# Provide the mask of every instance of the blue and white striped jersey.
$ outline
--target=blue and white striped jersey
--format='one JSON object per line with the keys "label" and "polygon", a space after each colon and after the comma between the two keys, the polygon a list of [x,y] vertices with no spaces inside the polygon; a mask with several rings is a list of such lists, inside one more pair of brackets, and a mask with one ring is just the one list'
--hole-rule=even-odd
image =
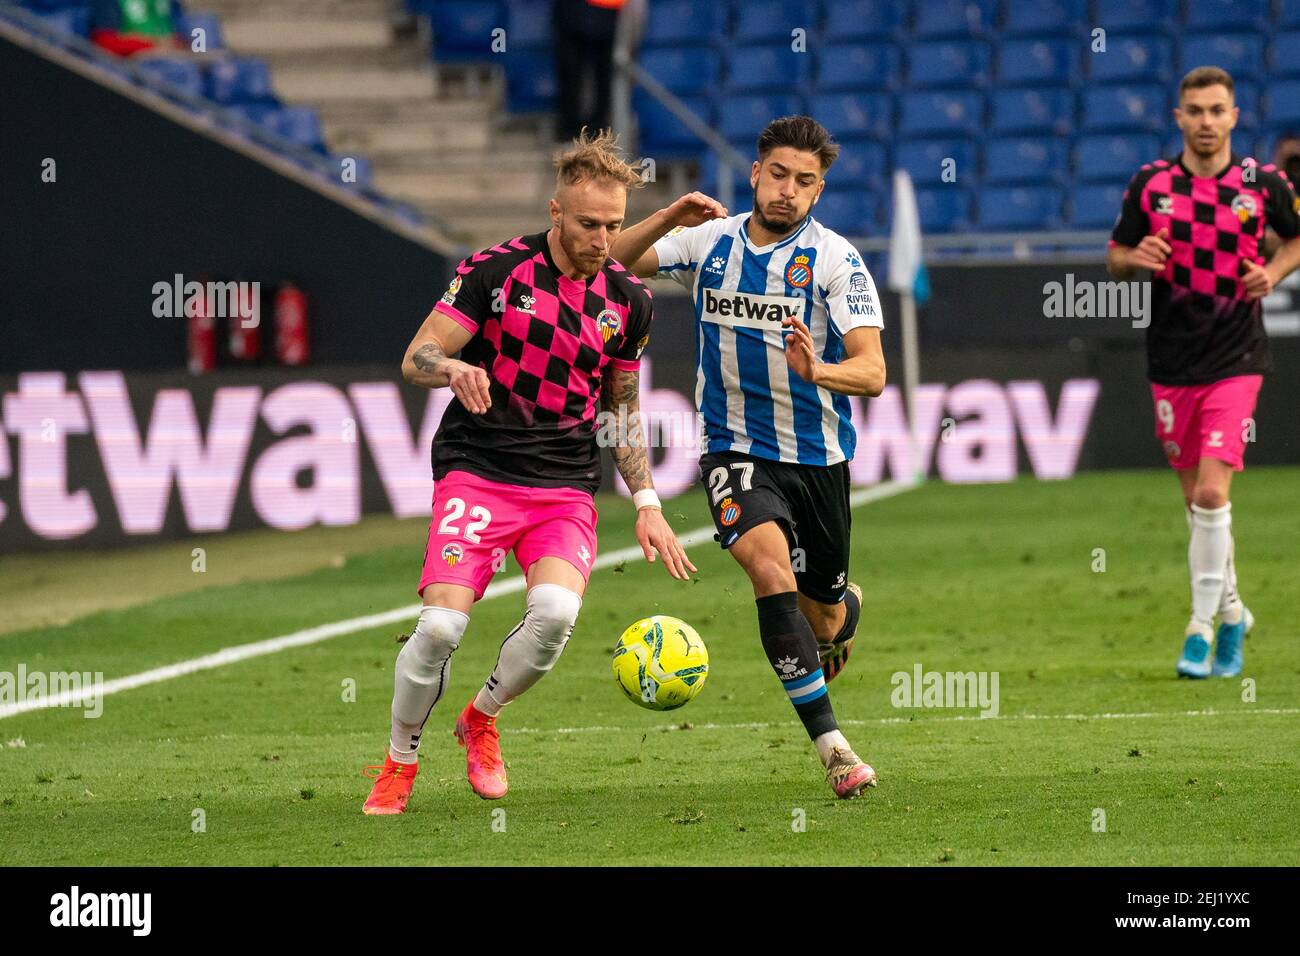
{"label": "blue and white striped jersey", "polygon": [[856,248],[809,216],[794,233],[768,246],[755,246],[747,236],[748,213],[689,228],[679,228],[655,243],[660,275],[671,276],[693,292],[696,315],[697,405],[704,419],[701,454],[730,450],[788,463],[830,465],[853,458],[856,440],[847,397],[805,382],[789,367],[785,359],[781,321],[786,316],[799,317],[811,331],[816,355],[826,362],[838,362],[843,356],[843,336],[857,327],[884,327],[875,285]]}

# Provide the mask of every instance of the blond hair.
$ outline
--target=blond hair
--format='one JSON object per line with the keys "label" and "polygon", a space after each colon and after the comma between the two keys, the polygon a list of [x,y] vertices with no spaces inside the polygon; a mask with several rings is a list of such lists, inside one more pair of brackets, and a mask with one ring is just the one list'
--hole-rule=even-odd
{"label": "blond hair", "polygon": [[601,130],[591,137],[584,126],[579,135],[570,147],[556,154],[554,164],[557,172],[556,183],[557,192],[563,186],[571,186],[587,180],[611,179],[629,189],[638,187],[644,184],[640,172],[624,160],[616,135],[610,130]]}
{"label": "blond hair", "polygon": [[1208,87],[1214,85],[1221,85],[1226,88],[1230,96],[1235,98],[1234,81],[1228,72],[1216,66],[1202,66],[1193,69],[1185,75],[1180,84],[1179,91],[1180,98],[1189,89],[1196,89]]}

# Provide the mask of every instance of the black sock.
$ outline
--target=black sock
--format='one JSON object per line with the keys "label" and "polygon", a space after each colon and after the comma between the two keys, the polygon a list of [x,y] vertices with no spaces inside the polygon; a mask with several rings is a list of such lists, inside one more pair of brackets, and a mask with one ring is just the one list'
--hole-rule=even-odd
{"label": "black sock", "polygon": [[761,640],[766,654],[811,739],[838,728],[832,709],[818,657],[817,641],[810,625],[798,607],[797,595],[793,590],[756,599]]}
{"label": "black sock", "polygon": [[833,640],[838,641],[853,633],[857,626],[861,610],[860,602],[852,590],[846,590],[843,602],[846,610],[845,619],[841,628]]}

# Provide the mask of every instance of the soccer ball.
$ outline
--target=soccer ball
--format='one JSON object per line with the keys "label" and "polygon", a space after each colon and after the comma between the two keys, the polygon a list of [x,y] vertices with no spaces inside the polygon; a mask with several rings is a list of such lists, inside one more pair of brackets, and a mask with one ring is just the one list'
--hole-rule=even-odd
{"label": "soccer ball", "polygon": [[638,621],[625,630],[616,644],[612,661],[613,674],[619,687],[630,700],[643,707],[659,711],[671,710],[682,706],[697,696],[703,687],[708,673],[708,651],[698,633],[689,625],[675,617],[656,615]]}

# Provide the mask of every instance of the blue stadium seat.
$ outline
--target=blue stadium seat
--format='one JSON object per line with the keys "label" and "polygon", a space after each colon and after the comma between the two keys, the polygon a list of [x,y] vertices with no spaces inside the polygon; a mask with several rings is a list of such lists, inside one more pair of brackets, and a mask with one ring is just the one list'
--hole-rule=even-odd
{"label": "blue stadium seat", "polygon": [[987,35],[992,31],[994,16],[994,0],[922,0],[915,5],[915,17],[913,25],[913,35],[919,39],[926,39],[950,37],[975,37]]}
{"label": "blue stadium seat", "polygon": [[1004,36],[1051,36],[1056,37],[1073,34],[1087,21],[1087,5],[1085,0],[1004,0],[1002,30]]}
{"label": "blue stadium seat", "polygon": [[[1264,72],[1264,39],[1261,35],[1236,33],[1186,35],[1181,42],[1181,57],[1180,72],[1184,73],[1198,66],[1209,65],[1221,67],[1229,72],[1234,80],[1259,78]],[[1275,64],[1281,65],[1277,53],[1278,37],[1274,42]],[[1295,69],[1300,69],[1300,63],[1293,63]],[[1296,53],[1300,53],[1300,44],[1297,45]]]}
{"label": "blue stadium seat", "polygon": [[298,106],[285,106],[275,111],[265,123],[282,136],[306,148],[315,150],[322,153],[326,152],[322,128],[317,112],[310,107]]}
{"label": "blue stadium seat", "polygon": [[207,77],[208,96],[220,103],[264,103],[279,104],[272,90],[269,70],[265,61],[259,59],[231,57],[217,60],[209,67]]}
{"label": "blue stadium seat", "polygon": [[912,136],[974,134],[980,133],[984,122],[984,96],[976,92],[911,92],[900,95],[899,133]]}
{"label": "blue stadium seat", "polygon": [[720,3],[712,3],[702,6],[695,0],[655,0],[650,15],[646,18],[645,31],[642,41],[643,48],[679,45],[696,45],[702,41],[715,39],[725,33],[726,6]]}
{"label": "blue stadium seat", "polygon": [[827,174],[828,182],[838,188],[849,185],[883,188],[888,178],[890,167],[887,148],[882,142],[864,139],[856,140],[850,137],[840,138],[837,133],[836,138],[841,146],[841,153]]}
{"label": "blue stadium seat", "polygon": [[995,133],[1034,133],[1060,135],[1069,133],[1074,128],[1075,96],[1072,90],[1065,88],[998,90],[993,93],[991,130]]}
{"label": "blue stadium seat", "polygon": [[1069,208],[1069,225],[1081,229],[1112,229],[1121,208],[1125,186],[1116,184],[1077,185],[1070,195]]}
{"label": "blue stadium seat", "polygon": [[[679,156],[696,154],[702,147],[701,141],[692,133],[671,113],[646,93],[638,88],[633,95],[633,105],[638,118],[641,148],[646,154]],[[707,97],[697,95],[682,98],[685,106],[706,122],[712,124],[713,118],[711,102]]]}
{"label": "blue stadium seat", "polygon": [[1191,30],[1267,30],[1268,0],[1185,0],[1185,24]]}
{"label": "blue stadium seat", "polygon": [[978,161],[976,142],[968,139],[929,139],[903,141],[895,147],[895,167],[906,170],[917,185],[945,184],[943,178],[946,161],[950,159],[954,161],[953,171],[958,183],[973,183],[977,177]]}
{"label": "blue stadium seat", "polygon": [[32,10],[43,22],[56,31],[76,35],[85,38],[89,36],[90,30],[91,7],[87,4],[76,6],[67,6],[55,9]]}
{"label": "blue stadium seat", "polygon": [[1020,184],[1045,185],[1063,182],[1069,174],[1065,142],[1060,139],[1037,137],[1013,137],[987,140],[984,149],[984,170],[983,183],[988,184]]}
{"label": "blue stadium seat", "polygon": [[889,136],[893,128],[893,105],[890,93],[828,93],[813,95],[809,100],[809,112],[839,140],[853,136],[871,135],[884,138]]}
{"label": "blue stadium seat", "polygon": [[235,103],[226,108],[249,123],[260,128],[273,129],[274,118],[279,108],[269,103]]}
{"label": "blue stadium seat", "polygon": [[183,12],[176,20],[175,30],[187,48],[192,48],[195,37],[194,31],[201,28],[204,32],[206,50],[209,52],[225,48],[225,44],[219,17],[213,13],[201,11]]}
{"label": "blue stadium seat", "polygon": [[1300,28],[1300,0],[1277,0],[1276,9],[1275,27],[1279,29],[1285,29]]}
{"label": "blue stadium seat", "polygon": [[1240,131],[1256,131],[1260,124],[1260,93],[1258,84],[1250,81],[1240,81],[1234,83],[1234,101],[1239,109],[1239,115],[1236,129]]}
{"label": "blue stadium seat", "polygon": [[779,44],[733,47],[728,55],[726,88],[729,93],[738,93],[768,91],[801,91],[809,78],[812,57],[807,53],[793,52],[789,43]]}
{"label": "blue stadium seat", "polygon": [[1111,135],[1082,136],[1075,142],[1075,177],[1077,182],[1097,182],[1126,183],[1141,165],[1162,157],[1159,137],[1153,134],[1137,135]]}
{"label": "blue stadium seat", "polygon": [[817,92],[876,90],[896,89],[900,85],[902,76],[900,48],[886,42],[874,43],[867,42],[826,46],[818,51],[816,85]]}
{"label": "blue stadium seat", "polygon": [[1269,85],[1268,90],[1268,107],[1264,118],[1270,126],[1289,126],[1300,123],[1300,80],[1289,80]]}
{"label": "blue stadium seat", "polygon": [[545,112],[552,109],[556,91],[556,82],[553,55],[550,49],[511,50],[506,78],[507,103],[509,111],[521,113]]}
{"label": "blue stadium seat", "polygon": [[1170,32],[1175,26],[1175,17],[1177,13],[1177,0],[1094,0],[1094,19],[1097,26],[1107,29],[1107,33],[1128,31],[1141,32]]}
{"label": "blue stadium seat", "polygon": [[1172,78],[1172,42],[1164,37],[1144,35],[1108,35],[1105,52],[1089,52],[1086,57],[1089,65],[1089,75],[1092,80],[1103,82],[1153,82],[1168,83]]}
{"label": "blue stadium seat", "polygon": [[864,236],[878,232],[878,219],[879,201],[875,194],[865,190],[847,188],[833,189],[828,185],[812,211],[814,218],[832,230],[848,237]]}
{"label": "blue stadium seat", "polygon": [[506,24],[507,34],[507,50],[512,53],[518,50],[531,49],[550,49],[552,42],[552,3],[548,0],[507,0]]}
{"label": "blue stadium seat", "polygon": [[1083,93],[1083,120],[1081,128],[1085,131],[1164,131],[1172,121],[1167,106],[1167,92],[1162,86],[1144,86],[1104,86],[1085,89]]}
{"label": "blue stadium seat", "polygon": [[[779,42],[789,46],[794,29],[804,29],[806,38],[813,34],[817,21],[815,5],[807,0],[746,0],[735,7],[736,14],[732,37],[733,42],[744,44]],[[657,15],[652,4],[650,16]]]}
{"label": "blue stadium seat", "polygon": [[[700,160],[699,190],[718,199],[720,194],[719,185],[720,180],[719,169],[721,164],[716,153],[709,149]],[[735,212],[737,208],[748,208],[748,200],[752,193],[752,188],[749,181],[749,166],[744,171],[732,169],[733,193],[733,207],[728,211]],[[742,154],[748,156],[749,152]]]}
{"label": "blue stadium seat", "polygon": [[748,155],[754,150],[754,141],[762,130],[774,118],[803,112],[800,98],[791,94],[747,94],[749,95],[728,96],[718,102],[719,130],[726,139],[741,146],[742,154]]}
{"label": "blue stadium seat", "polygon": [[969,191],[954,184],[946,184],[941,186],[919,188],[915,190],[918,212],[923,233],[943,233],[967,230],[970,224],[971,196]]}
{"label": "blue stadium seat", "polygon": [[641,67],[676,95],[688,95],[705,92],[716,88],[720,82],[721,64],[720,55],[709,47],[696,46],[692,47],[658,48],[643,52],[639,62]]}
{"label": "blue stadium seat", "polygon": [[506,14],[503,4],[497,0],[460,0],[455,3],[420,3],[419,8],[430,16],[433,34],[433,51],[436,59],[447,61],[487,60],[492,58],[492,30],[505,27]]}
{"label": "blue stadium seat", "polygon": [[943,87],[966,87],[986,85],[989,73],[990,53],[988,44],[981,41],[963,41],[953,40],[918,43],[908,47],[908,80],[911,88],[916,89]]}
{"label": "blue stadium seat", "polygon": [[824,39],[828,42],[841,42],[851,40],[870,40],[894,34],[902,25],[900,15],[901,4],[894,0],[843,0],[825,4]]}
{"label": "blue stadium seat", "polygon": [[187,59],[149,58],[140,61],[139,65],[153,83],[160,87],[178,91],[192,97],[203,97],[203,80],[201,68],[198,63]]}
{"label": "blue stadium seat", "polygon": [[1079,46],[1076,42],[1059,39],[1006,40],[1000,45],[998,57],[998,83],[1004,86],[1021,86],[1064,85],[1072,83],[1078,75]]}
{"label": "blue stadium seat", "polygon": [[1272,47],[1272,69],[1274,77],[1295,76],[1300,75],[1300,31],[1294,31],[1280,34],[1274,37]]}
{"label": "blue stadium seat", "polygon": [[1058,187],[989,187],[976,192],[976,216],[979,229],[992,231],[1038,230],[1055,228],[1060,225],[1064,194]]}

